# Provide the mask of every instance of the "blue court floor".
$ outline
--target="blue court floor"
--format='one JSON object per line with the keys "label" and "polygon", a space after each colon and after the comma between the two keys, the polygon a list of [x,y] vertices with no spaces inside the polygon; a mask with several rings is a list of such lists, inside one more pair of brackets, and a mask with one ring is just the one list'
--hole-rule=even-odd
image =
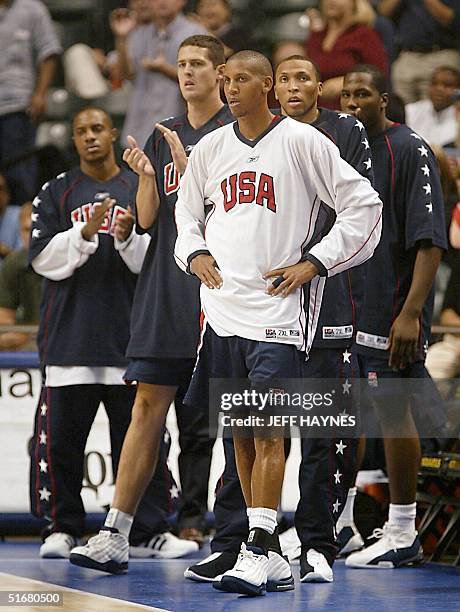
{"label": "blue court floor", "polygon": [[[295,591],[281,594],[269,594],[264,597],[248,598],[216,591],[210,585],[194,583],[183,579],[183,571],[191,562],[208,554],[207,548],[198,555],[187,559],[162,561],[148,560],[130,561],[128,575],[114,576],[76,567],[64,560],[39,560],[38,555],[39,542],[0,542],[0,590],[8,589],[14,582],[12,577],[20,577],[100,595],[163,610],[198,612],[217,611],[234,612],[245,610],[256,612],[319,611],[326,610],[380,612],[453,612],[460,609],[460,569],[430,563],[420,567],[395,570],[353,570],[345,568],[343,562],[337,562],[334,567],[334,582],[330,584],[301,584],[297,582]],[[112,606],[110,599],[100,599],[96,607],[79,607],[84,612],[94,609],[110,612],[115,609],[115,599]],[[49,607],[33,608],[33,610],[66,610],[65,603],[63,608]],[[137,608],[126,603],[120,607],[127,610]],[[297,580],[299,568],[294,566],[293,573]]]}

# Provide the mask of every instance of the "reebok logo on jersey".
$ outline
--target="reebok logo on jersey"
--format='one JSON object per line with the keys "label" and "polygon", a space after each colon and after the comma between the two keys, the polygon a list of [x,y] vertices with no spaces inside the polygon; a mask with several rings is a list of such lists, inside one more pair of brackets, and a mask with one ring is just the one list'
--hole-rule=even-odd
{"label": "reebok logo on jersey", "polygon": [[253,163],[257,161],[258,161],[259,157],[260,156],[252,156],[254,157],[250,157],[247,159],[247,163]]}
{"label": "reebok logo on jersey", "polygon": [[99,202],[103,202],[105,199],[110,197],[110,193],[106,192],[99,192],[95,194],[94,199],[95,201]]}
{"label": "reebok logo on jersey", "polygon": [[274,178],[262,172],[259,177],[255,171],[245,171],[240,173],[232,175],[221,182],[221,188],[223,196],[224,208],[226,212],[232,210],[236,204],[250,204],[254,203],[260,206],[264,206],[269,210],[276,213],[276,204],[274,186]]}
{"label": "reebok logo on jersey", "polygon": [[185,147],[185,151],[187,155],[190,154],[193,149],[194,149],[195,145],[188,145]]}

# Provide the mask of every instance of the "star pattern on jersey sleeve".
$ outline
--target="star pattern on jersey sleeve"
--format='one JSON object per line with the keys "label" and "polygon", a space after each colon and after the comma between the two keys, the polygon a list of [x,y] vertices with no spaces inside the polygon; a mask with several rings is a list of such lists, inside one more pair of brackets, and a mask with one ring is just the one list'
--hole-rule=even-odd
{"label": "star pattern on jersey sleeve", "polygon": [[427,164],[425,164],[425,165],[421,167],[422,173],[423,171],[424,176],[430,176],[430,170]]}
{"label": "star pattern on jersey sleeve", "polygon": [[425,205],[427,209],[429,214],[432,214],[433,209],[433,205],[431,201],[430,203],[429,203]]}
{"label": "star pattern on jersey sleeve", "polygon": [[357,126],[359,130],[362,131],[364,129],[364,125],[361,121],[357,119],[355,125],[356,128]]}
{"label": "star pattern on jersey sleeve", "polygon": [[34,207],[38,208],[40,203],[41,203],[41,199],[37,196],[36,196],[33,201],[32,204]]}
{"label": "star pattern on jersey sleeve", "polygon": [[426,195],[430,195],[431,193],[431,187],[430,183],[425,184],[427,185],[423,185],[423,189],[425,190]]}
{"label": "star pattern on jersey sleeve", "polygon": [[369,158],[363,162],[367,170],[371,170],[370,169],[372,166],[372,162],[371,158]]}
{"label": "star pattern on jersey sleeve", "polygon": [[33,223],[37,221],[39,217],[38,213],[31,213],[31,220]]}
{"label": "star pattern on jersey sleeve", "polygon": [[422,145],[422,146],[418,148],[418,150],[420,153],[422,157],[428,157],[428,149]]}
{"label": "star pattern on jersey sleeve", "polygon": [[56,178],[59,180],[63,179],[66,175],[66,172],[63,172],[59,174],[59,176],[58,174]]}
{"label": "star pattern on jersey sleeve", "polygon": [[340,119],[345,119],[349,117],[350,115],[346,113],[338,113]]}
{"label": "star pattern on jersey sleeve", "polygon": [[367,138],[365,138],[362,142],[361,144],[363,144],[365,149],[366,150],[370,148],[370,146]]}
{"label": "star pattern on jersey sleeve", "polygon": [[45,182],[41,188],[42,191],[46,191],[48,188],[50,184],[50,182],[48,181],[46,182]]}
{"label": "star pattern on jersey sleeve", "polygon": [[40,236],[41,232],[41,230],[37,228],[34,228],[32,231],[32,238],[38,238]]}
{"label": "star pattern on jersey sleeve", "polygon": [[410,134],[410,136],[418,140],[422,140],[422,139],[419,135],[414,132]]}

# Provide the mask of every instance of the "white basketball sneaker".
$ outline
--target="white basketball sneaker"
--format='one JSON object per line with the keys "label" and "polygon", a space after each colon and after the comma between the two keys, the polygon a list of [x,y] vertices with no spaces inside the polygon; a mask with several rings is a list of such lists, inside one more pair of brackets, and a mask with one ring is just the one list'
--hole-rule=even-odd
{"label": "white basketball sneaker", "polygon": [[324,555],[318,551],[311,549],[307,551],[302,551],[300,565],[301,563],[300,572],[300,582],[333,582],[333,572]]}
{"label": "white basketball sneaker", "polygon": [[346,558],[346,567],[358,568],[391,569],[410,564],[417,564],[423,562],[423,550],[417,532],[407,533],[386,522],[382,529],[375,529],[370,537],[379,540],[370,546],[358,552],[353,553]]}
{"label": "white basketball sneaker", "polygon": [[41,545],[39,554],[41,558],[68,558],[72,549],[77,543],[76,539],[72,535],[62,532],[53,532],[45,539],[43,544]]}
{"label": "white basketball sneaker", "polygon": [[248,548],[243,541],[235,566],[223,574],[219,582],[212,585],[219,590],[253,596],[265,595],[267,583],[269,558],[263,550],[255,547]]}
{"label": "white basketball sneaker", "polygon": [[70,562],[75,565],[115,574],[120,574],[128,571],[128,558],[129,546],[128,539],[125,535],[102,529],[99,534],[89,539],[86,545],[73,548],[70,554]]}

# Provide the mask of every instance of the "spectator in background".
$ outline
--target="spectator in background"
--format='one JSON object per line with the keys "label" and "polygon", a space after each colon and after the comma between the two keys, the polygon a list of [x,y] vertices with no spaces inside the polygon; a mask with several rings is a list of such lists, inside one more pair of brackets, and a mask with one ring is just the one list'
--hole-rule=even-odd
{"label": "spectator in background", "polygon": [[11,205],[11,195],[8,183],[5,175],[0,174],[0,261],[2,260],[14,250],[19,250],[22,246],[20,233],[19,220],[19,207]]}
{"label": "spectator in background", "polygon": [[[444,379],[457,377],[460,373],[460,335],[456,333],[445,333],[441,341],[432,345],[428,350],[426,361],[427,370],[434,379]],[[441,311],[440,324],[444,326],[460,327],[460,266],[456,265],[452,269],[448,283]],[[456,249],[460,248],[460,202],[453,210],[450,233],[450,245]]]}
{"label": "spectator in background", "polygon": [[[38,324],[42,281],[41,277],[28,266],[28,252],[31,224],[32,204],[29,202],[22,205],[19,215],[22,246],[20,250],[12,252],[6,257],[0,272],[0,325],[31,324]],[[31,335],[27,333],[10,331],[0,334],[0,349],[5,350],[18,350],[23,349],[30,343]]]}
{"label": "spectator in background", "polygon": [[196,16],[199,21],[212,35],[220,40],[224,45],[226,58],[238,51],[251,47],[251,30],[237,26],[233,23],[232,16],[232,8],[229,0],[198,0],[196,7]]}
{"label": "spectator in background", "polygon": [[[33,148],[35,141],[35,124],[45,111],[47,91],[53,79],[56,66],[56,56],[62,51],[47,8],[38,0],[0,0],[0,165]],[[8,168],[8,174],[14,201],[18,204],[30,199],[36,194],[36,164],[32,158]]]}
{"label": "spectator in background", "polygon": [[441,66],[450,66],[457,69],[460,65],[460,43],[459,39],[460,17],[460,0],[379,0],[378,7],[380,14],[393,19],[396,25],[398,37],[402,48],[400,55],[393,65],[392,73],[394,90],[401,96],[406,104],[412,103],[427,96],[431,75],[435,69]]}
{"label": "spectator in background", "polygon": [[194,34],[207,34],[206,30],[199,24],[186,18],[182,12],[185,0],[137,0],[150,5],[153,17],[152,22],[138,26],[132,17],[123,10],[114,12],[111,21],[122,79],[127,78],[133,80],[133,89],[122,135],[123,144],[127,143],[127,134],[132,135],[142,149],[156,122],[168,117],[182,114],[184,107],[177,81],[176,55],[180,44],[185,38]]}
{"label": "spectator in background", "polygon": [[443,146],[453,141],[457,134],[457,125],[456,110],[453,100],[453,95],[456,89],[460,89],[460,74],[459,70],[446,66],[441,66],[433,72],[428,90],[428,98],[407,104],[406,111],[407,124],[428,142],[433,145]]}
{"label": "spectator in background", "polygon": [[[98,38],[94,38],[90,41],[74,44],[65,51],[63,59],[66,81],[66,87],[79,97],[83,99],[93,99],[107,95],[109,88],[114,89],[122,88],[123,82],[120,72],[117,52],[113,50],[113,45],[105,50],[99,47],[99,42]],[[147,25],[151,23],[154,15],[153,8],[154,3],[149,0],[129,0],[127,9],[116,9],[114,16],[115,20],[121,16],[128,16],[135,22],[136,26]],[[98,48],[93,48],[89,45],[94,42],[98,43]]]}
{"label": "spectator in background", "polygon": [[328,108],[340,108],[339,101],[339,96],[342,89],[343,75],[355,65],[361,63],[372,64],[379,68],[384,74],[388,74],[388,57],[381,39],[375,30],[366,26],[357,23],[357,6],[355,0],[322,0],[320,7],[324,25],[323,29],[311,32],[306,47],[308,57],[316,63],[323,77],[323,91],[321,97],[321,106]]}

